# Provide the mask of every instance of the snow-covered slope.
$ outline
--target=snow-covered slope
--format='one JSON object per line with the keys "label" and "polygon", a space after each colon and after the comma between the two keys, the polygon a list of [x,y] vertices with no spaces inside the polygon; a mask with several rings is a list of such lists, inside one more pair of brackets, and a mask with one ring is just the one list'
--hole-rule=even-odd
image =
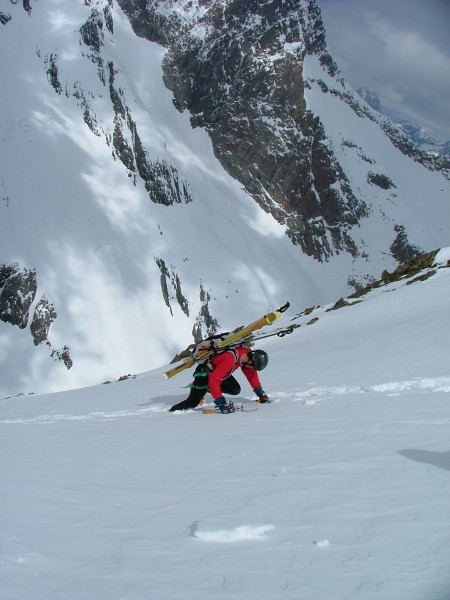
{"label": "snow-covered slope", "polygon": [[[436,268],[421,274],[423,280],[404,279],[373,290],[351,306],[329,311],[329,305],[294,319],[302,326],[287,338],[265,340],[271,362],[261,378],[274,403],[256,406],[247,387],[237,401],[253,412],[205,416],[201,412],[167,413],[168,406],[185,396],[188,373],[165,382],[161,369],[127,381],[56,394],[15,398],[0,401],[0,421],[2,453],[0,511],[2,542],[0,553],[1,600],[93,600],[202,600],[219,599],[303,600],[354,598],[361,600],[446,600],[450,595],[448,512],[450,458],[448,444],[450,373],[448,365],[450,268]],[[449,249],[436,256],[439,267],[449,266]],[[283,319],[290,324],[296,306]]]}
{"label": "snow-covered slope", "polygon": [[[304,64],[308,83],[307,102],[329,128],[332,138],[322,143],[333,147],[368,206],[368,217],[353,226],[350,236],[360,244],[357,257],[342,250],[323,264],[302,253],[286,236],[287,223],[281,225],[261,208],[217,160],[205,129],[191,127],[189,115],[175,110],[172,95],[163,84],[161,63],[166,52],[161,46],[137,37],[116,2],[106,0],[26,2],[18,3],[0,0],[1,55],[9,58],[0,62],[2,120],[0,124],[0,395],[68,389],[147,370],[165,363],[207,328],[227,330],[289,300],[300,310],[347,294],[351,287],[396,265],[388,251],[398,222],[408,224],[407,241],[428,251],[447,245],[450,228],[448,207],[449,183],[441,173],[433,173],[396,152],[371,120],[361,120],[334,94],[317,93],[327,73],[311,61]],[[377,175],[387,174],[399,187],[386,190],[367,182],[366,140],[377,147]]]}

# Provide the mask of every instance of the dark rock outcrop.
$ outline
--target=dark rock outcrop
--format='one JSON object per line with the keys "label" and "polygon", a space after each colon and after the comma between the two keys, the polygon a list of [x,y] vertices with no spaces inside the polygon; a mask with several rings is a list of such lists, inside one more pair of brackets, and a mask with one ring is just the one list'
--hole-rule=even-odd
{"label": "dark rock outcrop", "polygon": [[20,269],[19,265],[16,264],[12,265],[0,265],[0,320],[23,329],[27,328],[30,308],[35,298],[37,286],[35,271],[30,269]]}
{"label": "dark rock outcrop", "polygon": [[57,314],[52,303],[49,302],[45,296],[42,296],[36,305],[34,312],[32,321],[30,326],[30,330],[32,335],[34,344],[38,345],[47,341],[49,329],[52,323],[56,320]]}
{"label": "dark rock outcrop", "polygon": [[[20,267],[17,263],[0,265],[0,320],[23,329],[28,328],[32,306],[36,296],[37,288],[36,270]],[[48,339],[48,334],[51,325],[55,320],[57,316],[54,305],[43,295],[35,306],[30,326],[30,331],[34,345],[46,344],[50,350],[50,356],[56,360],[63,362],[67,369],[71,368],[73,364],[68,346],[64,346],[61,351],[54,349]]]}

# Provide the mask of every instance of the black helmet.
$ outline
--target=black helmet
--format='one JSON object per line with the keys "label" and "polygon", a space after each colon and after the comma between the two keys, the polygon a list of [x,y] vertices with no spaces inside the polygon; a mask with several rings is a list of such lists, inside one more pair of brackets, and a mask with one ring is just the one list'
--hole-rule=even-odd
{"label": "black helmet", "polygon": [[268,362],[268,355],[265,351],[261,350],[255,350],[248,353],[250,359],[253,366],[257,371],[261,371],[267,366]]}

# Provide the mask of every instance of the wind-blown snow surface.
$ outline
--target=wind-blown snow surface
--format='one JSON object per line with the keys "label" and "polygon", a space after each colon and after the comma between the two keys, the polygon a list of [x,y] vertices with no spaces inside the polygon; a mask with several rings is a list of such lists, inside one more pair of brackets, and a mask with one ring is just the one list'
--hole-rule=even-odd
{"label": "wind-blown snow surface", "polygon": [[[167,413],[168,407],[185,396],[189,373],[165,382],[161,369],[124,382],[56,394],[3,400],[0,405],[2,455],[0,508],[2,536],[0,566],[1,600],[181,600],[232,599],[301,600],[447,600],[450,596],[450,541],[449,524],[450,464],[449,430],[450,420],[449,320],[450,272],[447,267],[423,282],[393,284],[370,293],[363,302],[335,311],[315,310],[319,321],[284,338],[265,340],[271,363],[261,377],[274,403],[258,406],[245,386],[237,402],[256,411],[206,416],[199,412]],[[450,257],[448,249],[439,256],[446,262]]]}

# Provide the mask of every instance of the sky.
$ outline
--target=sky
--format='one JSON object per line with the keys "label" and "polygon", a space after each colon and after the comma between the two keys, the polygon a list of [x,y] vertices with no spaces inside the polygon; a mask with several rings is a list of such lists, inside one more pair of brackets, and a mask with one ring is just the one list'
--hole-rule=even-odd
{"label": "sky", "polygon": [[450,1],[444,0],[318,0],[322,12],[329,47],[345,78],[355,89],[364,86],[378,93],[383,110],[417,122],[445,140],[450,138]]}

